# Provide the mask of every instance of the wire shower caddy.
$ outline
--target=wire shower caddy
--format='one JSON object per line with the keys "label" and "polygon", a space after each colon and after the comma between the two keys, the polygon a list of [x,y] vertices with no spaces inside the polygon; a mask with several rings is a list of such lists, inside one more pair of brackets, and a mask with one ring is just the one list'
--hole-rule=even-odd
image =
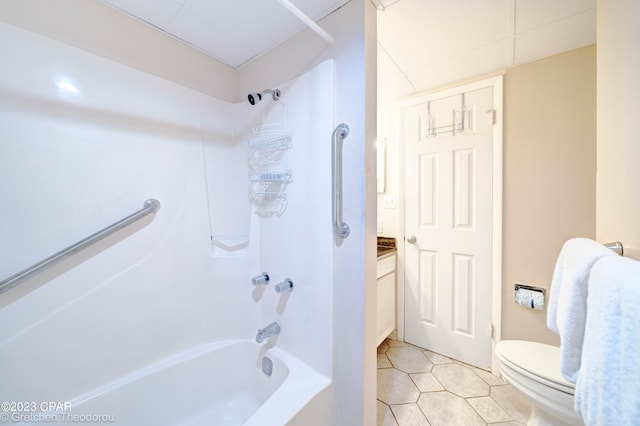
{"label": "wire shower caddy", "polygon": [[292,181],[292,171],[288,163],[288,153],[292,146],[292,138],[286,124],[286,106],[280,102],[285,109],[285,124],[263,124],[254,128],[248,138],[249,155],[248,159],[250,188],[249,197],[255,208],[255,212],[259,217],[281,216],[287,208],[287,194],[288,186]]}

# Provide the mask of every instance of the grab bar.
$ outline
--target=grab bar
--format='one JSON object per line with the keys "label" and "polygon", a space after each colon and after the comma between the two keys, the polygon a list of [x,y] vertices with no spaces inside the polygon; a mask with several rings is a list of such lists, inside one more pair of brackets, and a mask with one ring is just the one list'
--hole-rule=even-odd
{"label": "grab bar", "polygon": [[0,294],[16,286],[21,282],[42,271],[47,268],[56,264],[65,258],[69,257],[82,250],[109,236],[132,223],[152,213],[157,212],[160,208],[160,202],[155,199],[149,199],[145,201],[142,209],[107,227],[62,250],[42,260],[23,270],[0,282]]}
{"label": "grab bar", "polygon": [[344,139],[349,135],[349,128],[347,124],[341,122],[335,129],[332,136],[332,179],[333,201],[333,225],[336,236],[344,240],[349,236],[350,230],[349,226],[343,222],[342,187],[342,150]]}

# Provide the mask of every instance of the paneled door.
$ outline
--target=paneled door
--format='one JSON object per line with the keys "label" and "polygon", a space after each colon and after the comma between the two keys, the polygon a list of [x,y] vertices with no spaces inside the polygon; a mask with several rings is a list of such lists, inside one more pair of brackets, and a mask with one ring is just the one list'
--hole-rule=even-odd
{"label": "paneled door", "polygon": [[405,153],[405,341],[482,368],[491,368],[492,243],[493,207],[492,190],[493,161],[492,157],[495,114],[492,86],[464,92],[429,95],[403,110]]}

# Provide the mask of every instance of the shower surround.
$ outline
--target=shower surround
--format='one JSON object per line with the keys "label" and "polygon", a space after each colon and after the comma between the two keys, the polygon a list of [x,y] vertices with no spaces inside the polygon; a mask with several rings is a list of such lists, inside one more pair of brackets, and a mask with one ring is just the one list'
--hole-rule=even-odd
{"label": "shower surround", "polygon": [[[0,279],[11,275],[139,209],[145,199],[156,198],[163,204],[159,211],[0,296],[0,401],[69,401],[191,349],[220,342],[255,339],[256,330],[277,319],[282,333],[267,340],[259,356],[269,355],[269,347],[306,366],[327,382],[319,386],[312,413],[299,412],[297,419],[325,424],[332,416],[330,386],[333,369],[334,242],[331,231],[331,135],[334,125],[334,61],[328,60],[292,81],[279,84],[282,103],[266,100],[255,106],[229,103],[8,24],[0,23],[0,44],[5,60],[0,81],[0,127],[4,136],[0,148],[0,196],[4,204],[0,229]],[[254,126],[275,122],[287,125],[293,137],[288,159],[292,172],[286,212],[280,217],[256,217],[248,200],[247,139]],[[264,271],[270,273],[272,285],[290,277],[296,285],[293,293],[276,293],[273,286],[252,287],[250,278]],[[109,415],[112,408],[93,404],[93,413]],[[234,380],[214,372],[209,378],[212,388],[219,380]],[[168,375],[164,384],[169,387],[181,377]],[[257,359],[245,368],[260,369]]]}

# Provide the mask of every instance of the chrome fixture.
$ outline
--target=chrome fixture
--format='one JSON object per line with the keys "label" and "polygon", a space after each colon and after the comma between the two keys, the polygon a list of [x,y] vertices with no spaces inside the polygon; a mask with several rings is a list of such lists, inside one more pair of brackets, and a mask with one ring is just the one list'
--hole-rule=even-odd
{"label": "chrome fixture", "polygon": [[281,93],[279,89],[268,89],[264,90],[260,93],[252,93],[248,94],[248,100],[251,105],[255,105],[260,102],[265,94],[271,94],[273,100],[275,101],[279,100]]}
{"label": "chrome fixture", "polygon": [[262,358],[262,372],[267,376],[271,376],[273,372],[273,363],[271,359],[266,356]]}
{"label": "chrome fixture", "polygon": [[624,249],[622,243],[618,241],[617,241],[609,243],[603,245],[605,246],[605,247],[613,251],[617,254],[621,256],[625,255],[624,254]]}
{"label": "chrome fixture", "polygon": [[48,257],[0,282],[0,293],[4,292],[48,268],[49,268],[104,239],[135,222],[150,214],[158,212],[160,208],[160,202],[155,199],[147,199],[144,203],[142,209],[135,212],[107,227]]}
{"label": "chrome fixture", "polygon": [[345,239],[349,236],[350,230],[349,226],[343,222],[343,210],[342,165],[342,150],[344,139],[349,135],[349,128],[347,124],[341,123],[335,129],[332,136],[332,170],[333,214],[333,226],[335,235],[341,239]]}
{"label": "chrome fixture", "polygon": [[259,329],[256,336],[256,343],[261,343],[265,340],[263,339],[280,334],[281,328],[278,322],[274,321],[263,329]]}
{"label": "chrome fixture", "polygon": [[293,282],[290,278],[286,278],[285,280],[275,285],[275,289],[277,293],[289,293],[293,291],[294,286]]}
{"label": "chrome fixture", "polygon": [[263,272],[263,273],[257,276],[252,278],[251,281],[252,285],[256,286],[259,285],[265,285],[269,284],[270,278],[267,272]]}

